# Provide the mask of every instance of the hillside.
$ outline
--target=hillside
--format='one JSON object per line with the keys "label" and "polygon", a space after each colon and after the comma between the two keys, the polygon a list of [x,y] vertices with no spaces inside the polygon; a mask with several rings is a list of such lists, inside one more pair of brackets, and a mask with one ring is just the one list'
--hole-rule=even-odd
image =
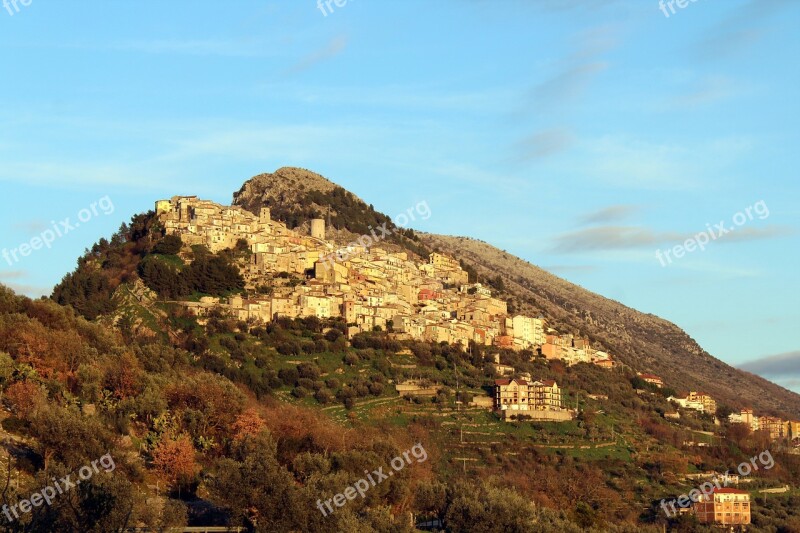
{"label": "hillside", "polygon": [[[559,332],[585,335],[624,364],[609,370],[584,361],[570,366],[525,350],[399,336],[392,325],[360,328],[345,316],[271,315],[259,320],[231,301],[258,307],[260,301],[334,288],[317,261],[308,269],[311,245],[321,254],[333,245],[303,233],[309,218],[331,213],[334,241],[344,243],[364,227],[391,222],[360,199],[323,178],[293,168],[249,180],[235,198],[251,214],[268,205],[274,220],[255,221],[249,213],[194,199],[138,215],[111,237],[91,247],[53,292],[53,301],[32,302],[0,287],[0,374],[8,414],[2,425],[20,460],[15,467],[25,486],[5,498],[13,503],[38,484],[51,456],[70,469],[93,456],[96,447],[76,446],[72,456],[59,451],[71,434],[94,433],[116,455],[125,456],[123,494],[111,493],[132,512],[122,517],[96,510],[93,500],[75,497],[68,503],[85,515],[99,512],[104,524],[243,525],[249,531],[412,531],[427,521],[446,531],[579,532],[704,531],[686,517],[666,519],[658,503],[695,487],[694,474],[725,471],[768,448],[777,467],[752,473],[748,490],[791,486],[790,492],[753,505],[753,531],[800,530],[797,443],[724,420],[718,425],[712,415],[678,407],[667,398],[677,389],[706,390],[728,407],[747,406],[797,415],[797,396],[715,360],[675,325],[596,295],[474,239],[402,232],[373,251],[379,262],[389,254],[395,272],[421,271],[429,250],[438,250],[460,260],[462,280],[481,281],[514,312],[545,316]],[[495,356],[515,375],[559,384],[562,407],[573,414],[559,422],[501,418],[486,406],[500,371]],[[317,503],[358,480],[362,472],[382,466],[416,444],[424,445],[427,458],[330,517],[319,513]],[[239,232],[212,248],[220,234],[174,233],[178,223],[211,230],[209,222],[242,228],[270,250],[256,253]],[[359,295],[370,294],[366,275],[350,275],[339,282]],[[65,506],[55,515],[35,513],[41,524],[68,524],[75,520]],[[635,371],[657,372],[668,384],[663,389],[644,382]],[[257,253],[274,258],[259,272]],[[58,416],[70,422],[50,437]],[[450,282],[440,284],[440,292],[460,293]],[[158,502],[160,511],[147,515],[148,502]],[[201,213],[181,220],[181,213],[195,209]],[[411,387],[424,392],[401,395]]]}
{"label": "hillside", "polygon": [[519,312],[534,315],[542,313],[562,330],[585,334],[604,345],[624,362],[636,370],[658,374],[673,388],[681,390],[703,390],[732,407],[752,407],[777,414],[786,413],[796,417],[800,415],[800,396],[760,377],[737,369],[711,356],[679,327],[654,315],[642,313],[566,281],[546,271],[477,239],[417,233],[428,247],[438,249],[461,259],[487,278],[502,275],[508,296],[516,303]]}

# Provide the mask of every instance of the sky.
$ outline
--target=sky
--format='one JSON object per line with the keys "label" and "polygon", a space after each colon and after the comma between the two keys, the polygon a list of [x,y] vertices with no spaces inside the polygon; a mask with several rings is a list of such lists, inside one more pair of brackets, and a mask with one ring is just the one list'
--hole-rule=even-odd
{"label": "sky", "polygon": [[159,199],[186,193],[227,204],[244,181],[257,174],[292,165],[317,171],[392,217],[426,201],[432,216],[415,224],[420,231],[477,237],[592,291],[676,323],[713,355],[800,392],[800,216],[798,172],[800,136],[800,2],[789,0],[699,0],[685,3],[650,0],[351,0],[318,4],[316,0],[256,1],[81,1],[11,0],[0,12],[0,183],[6,203],[0,211],[0,282],[31,296],[48,294],[86,248]]}

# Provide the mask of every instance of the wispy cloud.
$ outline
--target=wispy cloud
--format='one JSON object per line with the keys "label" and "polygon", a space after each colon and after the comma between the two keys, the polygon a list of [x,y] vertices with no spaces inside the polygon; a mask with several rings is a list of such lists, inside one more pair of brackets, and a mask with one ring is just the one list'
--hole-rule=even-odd
{"label": "wispy cloud", "polygon": [[552,78],[542,83],[535,88],[532,94],[534,100],[539,107],[547,108],[556,105],[560,105],[578,98],[584,93],[594,75],[606,70],[608,63],[599,61],[571,65],[560,72]]}
{"label": "wispy cloud", "polygon": [[617,46],[619,41],[618,29],[607,26],[599,26],[580,34],[573,38],[574,49],[561,59],[554,63],[554,73],[548,78],[541,82],[533,88],[530,94],[531,100],[536,107],[547,111],[552,111],[557,107],[571,102],[581,97],[594,77],[608,68],[610,64],[600,57]]}
{"label": "wispy cloud", "polygon": [[542,158],[556,154],[565,150],[572,144],[574,137],[570,131],[562,128],[555,128],[539,132],[519,142],[517,146],[517,152],[520,160],[525,161]]}
{"label": "wispy cloud", "polygon": [[0,170],[0,182],[4,181],[40,185],[57,185],[61,187],[77,188],[100,185],[123,187],[127,189],[152,190],[163,189],[166,177],[163,171],[155,173],[162,174],[162,178],[154,177],[153,171],[138,171],[132,166],[114,163],[104,164],[99,162],[93,163],[87,163],[63,160],[48,162],[6,162]]}
{"label": "wispy cloud", "polygon": [[29,220],[15,223],[12,229],[18,230],[25,233],[25,234],[32,235],[40,233],[45,229],[49,227],[47,223],[43,220]]}
{"label": "wispy cloud", "polygon": [[725,235],[715,242],[724,243],[732,243],[745,242],[778,238],[792,235],[797,233],[796,229],[787,226],[771,225],[761,227],[738,227],[732,232]]}
{"label": "wispy cloud", "polygon": [[736,93],[738,85],[734,80],[723,76],[706,76],[694,82],[687,92],[683,92],[671,98],[667,103],[666,108],[671,110],[676,108],[683,109],[695,108],[704,105],[708,105],[728,99]]}
{"label": "wispy cloud", "polygon": [[346,35],[340,35],[333,38],[321,49],[303,58],[284,73],[288,75],[300,73],[320,63],[335,57],[344,51],[347,47],[348,39]]}
{"label": "wispy cloud", "polygon": [[[513,148],[515,160],[525,162],[534,161],[564,151],[575,143],[575,137],[568,124],[571,105],[582,98],[594,78],[609,67],[609,63],[600,57],[618,45],[618,29],[608,26],[599,26],[582,33],[572,38],[572,51],[552,64],[552,74],[529,90],[523,102],[523,110],[519,112],[519,116],[527,116],[534,108],[539,116],[547,116],[552,125],[548,126],[517,142]],[[550,2],[550,9],[563,8],[587,7],[595,2],[577,1],[573,2]]]}
{"label": "wispy cloud", "polygon": [[0,280],[20,279],[28,276],[28,272],[20,270],[14,271],[0,271]]}
{"label": "wispy cloud", "polygon": [[53,288],[21,283],[17,281],[29,277],[29,272],[21,270],[13,271],[0,271],[0,284],[4,285],[11,289],[18,294],[22,294],[34,298],[50,294]]}
{"label": "wispy cloud", "polygon": [[[641,226],[601,225],[560,234],[554,238],[551,251],[558,253],[570,253],[633,249],[669,244],[679,244],[690,238],[694,238],[695,233],[667,232],[657,231]],[[793,229],[781,226],[767,226],[765,227],[739,227],[713,241],[715,243],[738,243],[770,239],[793,234]],[[581,218],[585,224],[606,223],[622,219],[637,210],[637,206],[619,205],[606,208]]]}
{"label": "wispy cloud", "polygon": [[554,239],[551,251],[557,253],[576,253],[583,252],[632,249],[657,245],[667,242],[678,241],[682,239],[684,235],[677,233],[659,233],[643,227],[635,226],[603,226],[588,228],[559,235]]}
{"label": "wispy cloud", "polygon": [[620,204],[610,206],[590,213],[584,216],[580,219],[581,223],[586,225],[593,224],[616,222],[625,219],[640,210],[640,206]]}
{"label": "wispy cloud", "polygon": [[52,287],[46,287],[33,285],[12,283],[7,283],[6,286],[12,289],[16,294],[22,294],[31,298],[38,298],[42,296],[46,296],[52,294]]}
{"label": "wispy cloud", "polygon": [[798,3],[793,0],[750,0],[750,1],[734,9],[731,14],[708,31],[705,37],[692,46],[699,59],[711,60],[734,55],[744,48],[758,41],[768,30],[762,24],[766,19],[785,8],[796,7]]}
{"label": "wispy cloud", "polygon": [[574,169],[592,182],[600,181],[609,185],[625,188],[659,190],[692,190],[704,187],[711,187],[716,183],[712,176],[719,175],[722,181],[728,167],[740,159],[749,149],[749,144],[736,139],[719,139],[696,144],[683,144],[675,142],[656,143],[623,136],[604,136],[591,139],[582,139],[573,150],[579,155],[576,159],[587,159],[590,163]]}

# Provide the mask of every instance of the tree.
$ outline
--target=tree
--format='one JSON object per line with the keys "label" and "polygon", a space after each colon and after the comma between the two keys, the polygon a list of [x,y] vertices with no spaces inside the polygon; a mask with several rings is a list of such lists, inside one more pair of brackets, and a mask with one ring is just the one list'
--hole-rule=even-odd
{"label": "tree", "polygon": [[17,382],[8,387],[5,394],[5,398],[15,413],[22,419],[29,419],[34,412],[42,406],[46,404],[47,398],[46,394],[41,386],[30,381]]}
{"label": "tree", "polygon": [[183,245],[182,238],[178,235],[167,235],[158,242],[153,249],[153,253],[168,255],[174,255],[181,251]]}
{"label": "tree", "polygon": [[208,487],[212,501],[229,510],[235,522],[246,522],[254,527],[256,531],[295,531],[304,530],[303,519],[313,507],[312,502],[305,502],[301,505],[300,496],[292,475],[277,461],[277,446],[268,433],[263,432],[257,437],[243,441],[234,448],[232,458],[225,458],[218,462]]}
{"label": "tree", "polygon": [[153,451],[153,466],[167,482],[178,489],[194,480],[196,466],[194,456],[194,448],[190,439],[185,435],[181,435],[176,440],[162,440]]}
{"label": "tree", "polygon": [[259,434],[265,427],[265,422],[256,409],[251,408],[238,415],[233,425],[233,440],[237,442],[249,437],[253,437]]}
{"label": "tree", "polygon": [[726,431],[726,438],[732,442],[736,443],[737,446],[741,448],[747,438],[751,433],[751,429],[747,424],[739,423],[735,423],[729,425]]}

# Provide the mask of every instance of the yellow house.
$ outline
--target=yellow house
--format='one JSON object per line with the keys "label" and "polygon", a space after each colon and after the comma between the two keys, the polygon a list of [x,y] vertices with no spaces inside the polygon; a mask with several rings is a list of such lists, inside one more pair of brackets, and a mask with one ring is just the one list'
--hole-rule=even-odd
{"label": "yellow house", "polygon": [[784,434],[787,437],[793,440],[796,439],[800,439],[800,421],[786,421],[786,428]]}
{"label": "yellow house", "polygon": [[715,414],[717,409],[715,400],[711,396],[706,393],[702,392],[697,392],[691,391],[687,397],[687,401],[692,402],[697,402],[703,404],[704,412],[712,414]]}

